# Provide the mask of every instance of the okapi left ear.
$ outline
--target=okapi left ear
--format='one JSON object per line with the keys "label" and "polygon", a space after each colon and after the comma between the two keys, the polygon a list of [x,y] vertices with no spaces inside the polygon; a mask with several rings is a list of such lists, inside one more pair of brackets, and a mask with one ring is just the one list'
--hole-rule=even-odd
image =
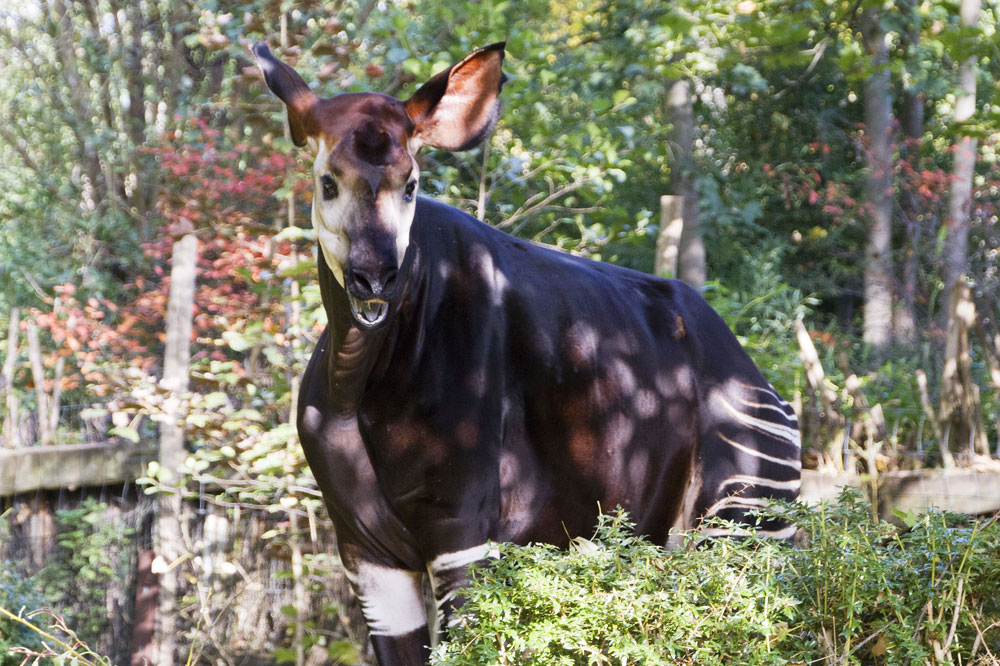
{"label": "okapi left ear", "polygon": [[273,56],[266,44],[257,41],[252,48],[253,54],[263,74],[268,88],[286,104],[292,139],[296,146],[306,146],[308,136],[315,134],[314,121],[311,113],[319,100],[296,71]]}
{"label": "okapi left ear", "polygon": [[499,116],[499,94],[506,77],[502,71],[505,42],[500,42],[479,49],[457,64],[433,77],[417,90],[405,104],[406,111],[416,127],[412,136],[418,143],[452,151],[468,150],[480,144],[492,130]]}

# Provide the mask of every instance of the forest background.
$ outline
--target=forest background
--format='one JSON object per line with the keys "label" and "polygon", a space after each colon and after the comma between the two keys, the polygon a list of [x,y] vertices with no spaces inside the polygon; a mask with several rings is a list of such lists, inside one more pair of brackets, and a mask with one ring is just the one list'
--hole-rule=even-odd
{"label": "forest background", "polygon": [[[324,321],[315,278],[308,157],[290,144],[280,103],[266,92],[244,42],[263,38],[323,96],[369,89],[405,98],[419,83],[481,45],[507,40],[503,118],[486,146],[463,154],[423,153],[422,194],[451,202],[502,230],[594,259],[678,276],[702,288],[771,381],[801,411],[806,466],[870,472],[942,464],[989,465],[1000,433],[1000,228],[1000,4],[994,0],[758,0],[446,2],[313,1],[33,0],[0,8],[0,338],[3,448],[82,441],[91,430],[133,442],[158,439],[158,423],[178,422],[185,444],[181,480],[154,463],[145,481],[150,491],[180,486],[231,510],[254,505],[286,516],[267,538],[292,545],[323,513],[290,424],[300,375]],[[163,384],[170,263],[179,251],[197,265],[188,377],[181,392]]]}

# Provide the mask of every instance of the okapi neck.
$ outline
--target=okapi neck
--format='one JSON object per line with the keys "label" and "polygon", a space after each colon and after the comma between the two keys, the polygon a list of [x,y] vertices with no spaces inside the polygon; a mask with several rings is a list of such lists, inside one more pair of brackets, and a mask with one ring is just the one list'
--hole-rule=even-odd
{"label": "okapi neck", "polygon": [[322,303],[327,314],[329,342],[324,351],[324,366],[332,407],[343,413],[355,413],[373,365],[384,342],[387,326],[374,330],[362,330],[355,322],[351,313],[346,291],[336,279],[326,262],[322,251],[319,251],[317,264]]}

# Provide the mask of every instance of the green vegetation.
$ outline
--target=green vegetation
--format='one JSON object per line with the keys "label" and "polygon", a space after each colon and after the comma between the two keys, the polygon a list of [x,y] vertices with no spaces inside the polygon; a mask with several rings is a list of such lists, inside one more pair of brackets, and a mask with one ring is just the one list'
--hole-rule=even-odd
{"label": "green vegetation", "polygon": [[[65,619],[46,609],[28,612],[13,613],[0,604],[0,626],[6,623],[15,629],[13,636],[19,634],[23,637],[4,646],[0,641],[0,648],[7,648],[0,656],[0,664],[40,664],[51,663],[63,666],[112,666],[111,660],[95,652],[67,626]],[[39,626],[39,618],[46,620],[46,626]],[[12,659],[16,657],[16,661],[5,661],[8,656]]]}
{"label": "green vegetation", "polygon": [[[287,561],[329,523],[289,421],[303,367],[325,322],[314,274],[309,157],[284,137],[282,105],[265,91],[243,41],[264,39],[322,95],[374,89],[406,99],[422,81],[479,46],[506,39],[504,114],[486,147],[463,154],[422,153],[420,192],[452,203],[507,232],[599,260],[653,272],[663,195],[687,195],[701,222],[693,237],[705,246],[706,298],[719,310],[771,382],[801,409],[805,466],[838,469],[847,449],[861,472],[965,462],[985,466],[1000,434],[1000,30],[1000,3],[986,0],[971,19],[963,20],[961,0],[694,0],[399,2],[116,0],[36,0],[0,8],[0,357],[0,447],[114,438],[151,443],[171,402],[179,400],[187,451],[178,487],[154,464],[143,481],[148,492],[172,491],[234,515],[268,511],[275,519],[259,539]],[[83,515],[58,557],[82,582],[70,597],[72,575],[50,570],[33,581],[3,582],[64,606],[82,635],[108,632],[90,595],[121,572],[97,551],[120,547]],[[178,397],[160,386],[172,241],[192,230],[199,238],[190,392]],[[201,617],[224,618],[239,589],[235,554],[221,573],[199,574],[190,558],[183,560],[182,629],[189,644],[216,646],[222,640]],[[301,661],[304,645],[346,656],[365,640],[344,609],[287,607],[276,656]],[[883,626],[865,625],[847,644],[843,627],[855,616],[835,615],[809,654],[864,655],[884,639],[902,650],[932,649],[930,614],[906,600],[907,613],[854,653],[858,643]],[[339,564],[305,551],[288,584],[317,596],[335,588]],[[785,587],[760,619],[779,627],[759,641],[746,632],[738,654],[765,660],[780,633],[779,603],[802,595]],[[956,274],[966,275],[975,316],[960,326],[950,306]],[[720,557],[777,547],[743,542],[695,553],[695,562]],[[973,161],[964,191],[954,155],[971,144]],[[962,612],[949,650],[971,650]],[[689,119],[665,103],[682,82]],[[867,187],[875,174],[890,181],[880,194]],[[815,348],[815,364],[807,368],[804,341]],[[957,114],[971,95],[972,116]],[[782,638],[785,648],[806,630]],[[889,597],[867,607],[893,607]],[[893,539],[872,536],[879,549]]]}
{"label": "green vegetation", "polygon": [[[32,581],[18,574],[12,562],[0,562],[0,609],[10,609],[15,615],[36,610],[44,605],[44,601]],[[13,619],[0,614],[0,666],[14,666],[23,660],[11,653],[10,648],[17,647],[40,648],[37,636],[25,626]]]}
{"label": "green vegetation", "polygon": [[132,530],[109,518],[109,506],[88,497],[81,505],[75,508],[58,510],[54,519],[59,527],[58,550],[48,558],[45,565],[32,579],[49,606],[58,609],[66,623],[85,640],[93,644],[102,639],[106,642],[112,638],[112,621],[107,611],[110,586],[129,587],[134,567],[131,548]]}
{"label": "green vegetation", "polygon": [[795,546],[755,537],[706,541],[689,534],[684,548],[666,551],[633,535],[625,512],[602,516],[593,539],[576,539],[568,552],[541,545],[522,547],[500,544],[501,559],[476,568],[461,619],[449,641],[436,648],[434,663],[440,666],[637,664],[809,664],[995,663],[1000,644],[1000,526],[995,519],[986,522],[938,512],[901,516],[906,526],[872,520],[870,508],[855,492],[845,492],[835,505],[786,507],[782,512],[801,528],[802,544]]}

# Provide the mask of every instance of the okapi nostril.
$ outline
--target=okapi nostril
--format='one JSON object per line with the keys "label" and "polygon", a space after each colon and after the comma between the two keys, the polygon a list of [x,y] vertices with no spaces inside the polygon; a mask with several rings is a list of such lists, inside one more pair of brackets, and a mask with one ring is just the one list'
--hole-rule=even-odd
{"label": "okapi nostril", "polygon": [[364,273],[356,270],[351,271],[352,278],[358,291],[360,296],[367,298],[377,296],[381,289],[378,285],[377,280],[374,284]]}
{"label": "okapi nostril", "polygon": [[398,268],[391,266],[384,269],[384,270],[380,279],[382,287],[382,291],[386,293],[391,293],[395,286],[398,274]]}
{"label": "okapi nostril", "polygon": [[398,269],[394,265],[375,271],[352,270],[351,275],[359,296],[366,298],[375,298],[391,292],[395,285],[398,273]]}

